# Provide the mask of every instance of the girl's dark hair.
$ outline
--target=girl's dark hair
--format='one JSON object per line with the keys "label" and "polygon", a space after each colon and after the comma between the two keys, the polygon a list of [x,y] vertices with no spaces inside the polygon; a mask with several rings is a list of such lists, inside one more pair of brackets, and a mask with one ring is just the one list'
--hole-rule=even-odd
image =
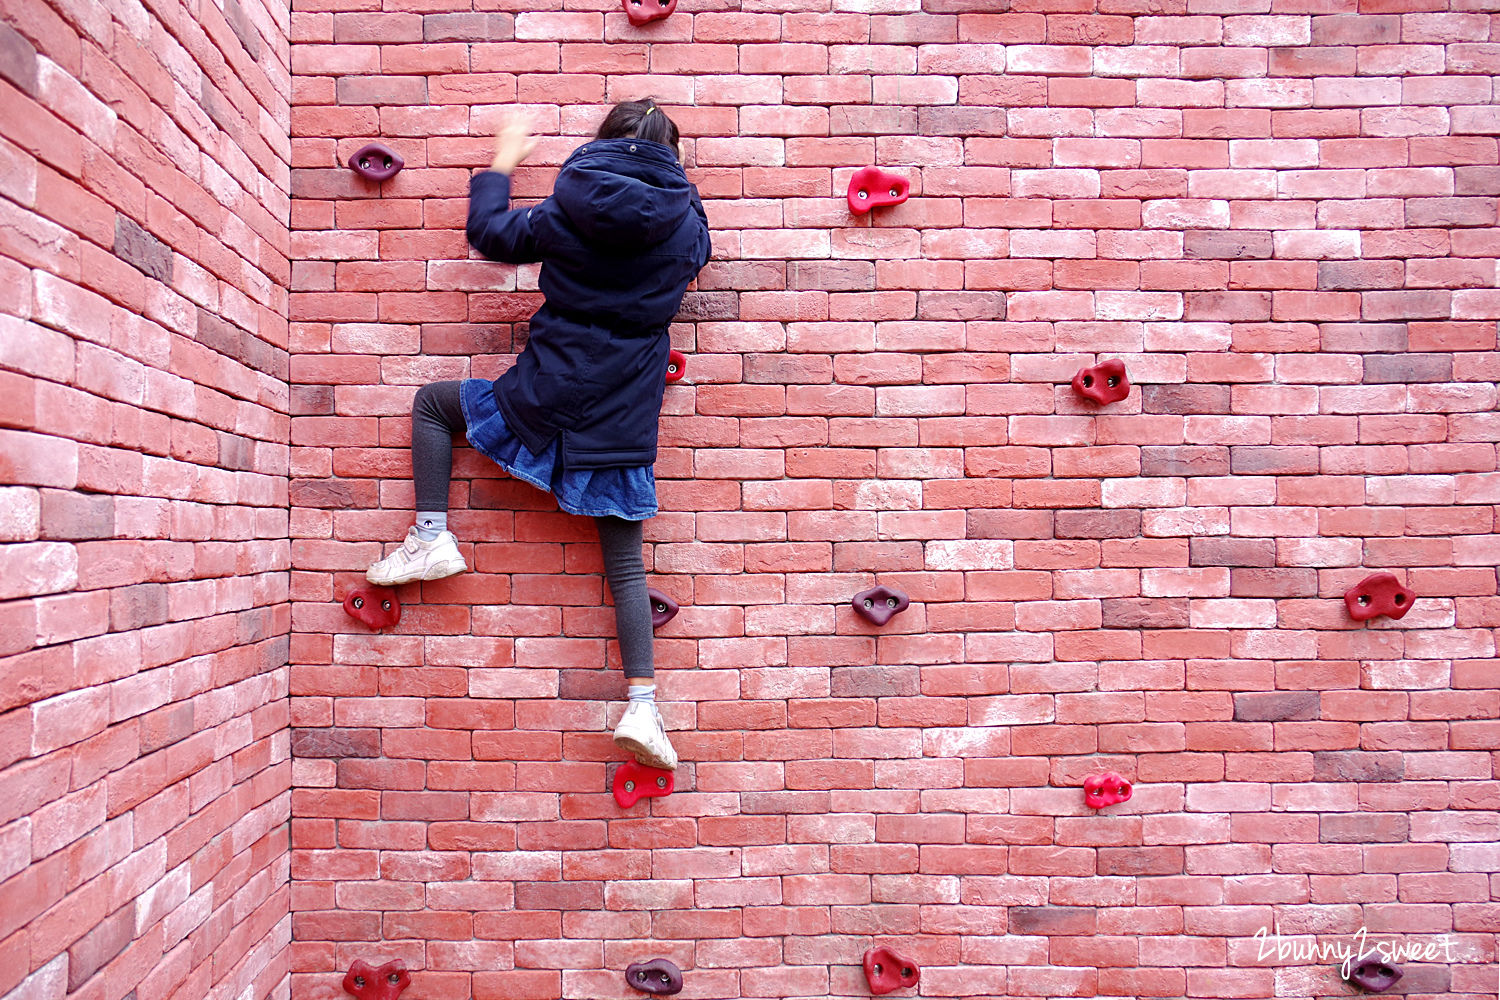
{"label": "girl's dark hair", "polygon": [[623,102],[613,108],[601,124],[596,135],[595,139],[636,138],[661,143],[676,151],[680,136],[677,126],[656,104],[654,100],[647,98],[642,100]]}

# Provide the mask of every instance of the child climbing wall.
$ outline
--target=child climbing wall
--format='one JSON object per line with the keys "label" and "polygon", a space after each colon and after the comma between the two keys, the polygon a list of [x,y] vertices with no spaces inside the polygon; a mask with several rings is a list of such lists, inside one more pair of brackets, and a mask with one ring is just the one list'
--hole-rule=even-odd
{"label": "child climbing wall", "polygon": [[566,513],[592,517],[598,530],[629,690],[629,705],[614,731],[614,741],[648,766],[673,770],[678,760],[654,703],[652,617],[642,557],[642,521],[657,514],[653,466],[668,358],[667,324],[676,315],[686,288],[709,258],[710,242],[702,201],[682,170],[679,131],[650,99],[616,104],[591,140],[566,160],[552,197],[531,208],[509,208],[511,175],[536,144],[521,117],[512,115],[499,128],[491,167],[472,178],[467,231],[470,243],[488,258],[513,264],[543,262],[538,282],[546,299],[530,321],[529,341],[513,366],[492,382],[480,379],[431,383],[417,392],[412,411],[412,466],[416,492],[416,521],[402,545],[367,571],[370,583],[389,586],[442,579],[467,569],[447,520],[454,434],[463,433],[474,448],[518,479],[552,493]]}

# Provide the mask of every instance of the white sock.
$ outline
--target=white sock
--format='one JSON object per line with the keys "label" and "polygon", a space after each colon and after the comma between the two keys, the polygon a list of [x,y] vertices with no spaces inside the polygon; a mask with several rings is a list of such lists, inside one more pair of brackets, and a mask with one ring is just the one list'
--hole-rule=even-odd
{"label": "white sock", "polygon": [[648,685],[632,685],[628,687],[629,694],[628,699],[630,703],[639,702],[649,704],[654,704],[654,695],[656,688],[654,684]]}
{"label": "white sock", "polygon": [[441,533],[447,530],[447,512],[420,512],[416,513],[416,527],[419,538],[423,541],[429,542],[437,539]]}

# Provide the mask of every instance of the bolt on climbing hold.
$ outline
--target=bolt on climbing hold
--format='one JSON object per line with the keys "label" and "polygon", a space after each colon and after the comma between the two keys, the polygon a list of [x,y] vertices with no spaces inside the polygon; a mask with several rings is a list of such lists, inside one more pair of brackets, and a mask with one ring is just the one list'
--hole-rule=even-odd
{"label": "bolt on climbing hold", "polygon": [[1131,386],[1124,362],[1118,359],[1113,359],[1080,370],[1074,377],[1071,384],[1074,391],[1085,398],[1102,405],[1125,399],[1129,395]]}
{"label": "bolt on climbing hold", "polygon": [[1112,771],[1086,778],[1084,782],[1085,803],[1091,808],[1097,809],[1129,800],[1134,792],[1131,783]]}
{"label": "bolt on climbing hold", "polygon": [[658,958],[643,962],[633,963],[627,967],[625,978],[628,986],[643,992],[655,995],[673,995],[683,990],[683,975],[679,968],[669,960]]}
{"label": "bolt on climbing hold", "polygon": [[1394,574],[1386,572],[1370,575],[1343,594],[1347,610],[1354,620],[1362,622],[1382,615],[1393,620],[1399,620],[1411,609],[1417,596],[1414,591],[1402,585]]}
{"label": "bolt on climbing hold", "polygon": [[612,792],[618,804],[623,808],[630,808],[641,798],[665,797],[673,792],[675,786],[673,772],[646,766],[636,761],[626,761],[617,768],[612,781]]}
{"label": "bolt on climbing hold", "polygon": [[874,208],[898,205],[906,201],[909,193],[910,181],[905,178],[885,172],[876,167],[868,166],[856,171],[850,180],[847,195],[847,200],[850,210],[856,214],[865,214]]}
{"label": "bolt on climbing hold", "polygon": [[678,603],[665,594],[653,588],[648,588],[647,592],[650,603],[653,628],[658,628],[672,620],[678,613],[680,609]]}
{"label": "bolt on climbing hold", "polygon": [[851,602],[852,607],[859,615],[877,626],[883,626],[894,616],[907,609],[911,603],[909,597],[901,591],[881,585],[862,591],[854,596]]}
{"label": "bolt on climbing hold", "polygon": [[391,178],[403,168],[404,160],[398,153],[381,143],[373,142],[359,148],[349,159],[348,166],[363,178],[375,182],[380,182]]}
{"label": "bolt on climbing hold", "polygon": [[668,383],[674,383],[681,380],[685,374],[686,362],[686,356],[681,352],[675,349],[670,349],[665,378]]}
{"label": "bolt on climbing hold", "polygon": [[1380,960],[1374,953],[1363,955],[1351,966],[1345,980],[1367,992],[1380,993],[1389,990],[1402,978],[1403,973],[1398,967]]}
{"label": "bolt on climbing hold", "polygon": [[377,631],[393,627],[400,622],[401,608],[394,589],[372,585],[357,587],[350,591],[343,602],[344,611],[359,621]]}
{"label": "bolt on climbing hold", "polygon": [[411,976],[402,960],[392,960],[378,967],[373,967],[363,960],[355,960],[346,974],[342,984],[344,991],[361,1000],[396,1000],[411,981]]}
{"label": "bolt on climbing hold", "polygon": [[915,962],[901,955],[887,946],[881,945],[869,948],[863,955],[863,967],[871,992],[877,996],[899,989],[917,985],[920,979],[920,968]]}
{"label": "bolt on climbing hold", "polygon": [[670,16],[676,10],[677,0],[622,0],[623,8],[632,26],[641,26]]}

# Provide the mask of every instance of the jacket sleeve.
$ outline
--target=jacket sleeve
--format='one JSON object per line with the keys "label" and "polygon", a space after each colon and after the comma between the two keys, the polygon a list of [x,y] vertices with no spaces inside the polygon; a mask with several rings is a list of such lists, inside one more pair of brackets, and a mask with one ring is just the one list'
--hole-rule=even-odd
{"label": "jacket sleeve", "polygon": [[510,190],[510,177],[500,172],[487,170],[472,177],[470,181],[470,194],[466,230],[468,242],[488,259],[516,264],[540,261],[541,257],[535,236],[530,223],[530,210],[508,209]]}
{"label": "jacket sleeve", "polygon": [[691,207],[697,215],[702,224],[702,234],[700,259],[698,263],[698,269],[701,270],[709,261],[712,249],[711,244],[711,235],[705,210],[702,204],[700,195],[695,185],[689,183]]}

